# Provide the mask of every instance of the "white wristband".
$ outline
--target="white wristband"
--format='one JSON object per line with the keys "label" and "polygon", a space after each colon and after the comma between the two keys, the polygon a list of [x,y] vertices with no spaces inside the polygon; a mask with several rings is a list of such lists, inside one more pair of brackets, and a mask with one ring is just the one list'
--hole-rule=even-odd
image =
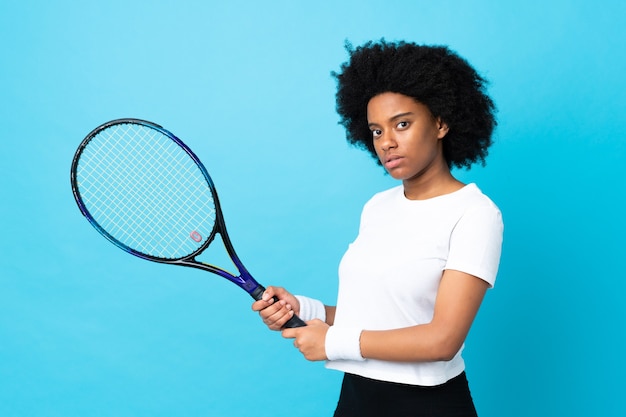
{"label": "white wristband", "polygon": [[360,337],[362,330],[357,328],[330,326],[326,335],[325,344],[326,355],[329,360],[345,360],[364,361],[365,359],[361,356],[360,343]]}
{"label": "white wristband", "polygon": [[300,307],[298,316],[303,320],[307,321],[315,319],[319,319],[325,322],[326,316],[326,311],[323,303],[319,300],[310,298],[305,296],[295,295],[295,298],[299,301]]}

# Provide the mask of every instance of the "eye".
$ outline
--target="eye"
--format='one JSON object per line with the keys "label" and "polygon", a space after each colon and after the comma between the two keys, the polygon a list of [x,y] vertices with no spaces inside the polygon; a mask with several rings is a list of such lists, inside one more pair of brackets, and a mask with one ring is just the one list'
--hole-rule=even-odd
{"label": "eye", "polygon": [[402,121],[398,123],[397,126],[398,129],[403,130],[407,128],[408,128],[409,124],[410,123],[406,121]]}
{"label": "eye", "polygon": [[373,129],[372,131],[371,129],[372,135],[372,137],[375,139],[381,136],[382,132],[380,129]]}

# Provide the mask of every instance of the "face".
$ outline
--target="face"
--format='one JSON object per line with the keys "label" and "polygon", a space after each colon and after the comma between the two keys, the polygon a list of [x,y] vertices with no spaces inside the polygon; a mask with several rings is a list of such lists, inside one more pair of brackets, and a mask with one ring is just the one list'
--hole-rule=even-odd
{"label": "face", "polygon": [[443,150],[441,141],[448,131],[448,127],[438,119],[433,116],[428,107],[407,96],[397,93],[386,92],[373,97],[368,103],[367,112],[368,121],[375,150],[380,161],[392,177],[405,182],[416,181],[430,173],[445,172],[450,173],[443,157]]}

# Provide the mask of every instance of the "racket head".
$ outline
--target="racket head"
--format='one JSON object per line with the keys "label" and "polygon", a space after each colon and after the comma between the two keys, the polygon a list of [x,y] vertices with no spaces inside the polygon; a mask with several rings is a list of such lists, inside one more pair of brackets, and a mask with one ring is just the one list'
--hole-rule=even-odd
{"label": "racket head", "polygon": [[192,259],[209,245],[219,231],[217,226],[222,220],[215,187],[205,167],[191,149],[173,134],[157,124],[140,119],[125,118],[110,121],[99,126],[89,133],[78,147],[73,159],[71,169],[71,184],[74,196],[81,211],[95,229],[118,247],[138,257],[159,262],[175,262],[182,259]]}

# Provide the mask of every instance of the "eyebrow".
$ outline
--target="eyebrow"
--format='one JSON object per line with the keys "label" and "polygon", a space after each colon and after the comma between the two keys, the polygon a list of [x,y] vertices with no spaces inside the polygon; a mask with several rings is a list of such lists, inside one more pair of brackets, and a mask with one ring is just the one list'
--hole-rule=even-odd
{"label": "eyebrow", "polygon": [[[411,115],[413,115],[413,112],[405,112],[392,116],[393,117],[389,118],[389,121],[394,121],[401,118]],[[378,125],[377,123],[368,123],[368,126],[373,126]]]}

